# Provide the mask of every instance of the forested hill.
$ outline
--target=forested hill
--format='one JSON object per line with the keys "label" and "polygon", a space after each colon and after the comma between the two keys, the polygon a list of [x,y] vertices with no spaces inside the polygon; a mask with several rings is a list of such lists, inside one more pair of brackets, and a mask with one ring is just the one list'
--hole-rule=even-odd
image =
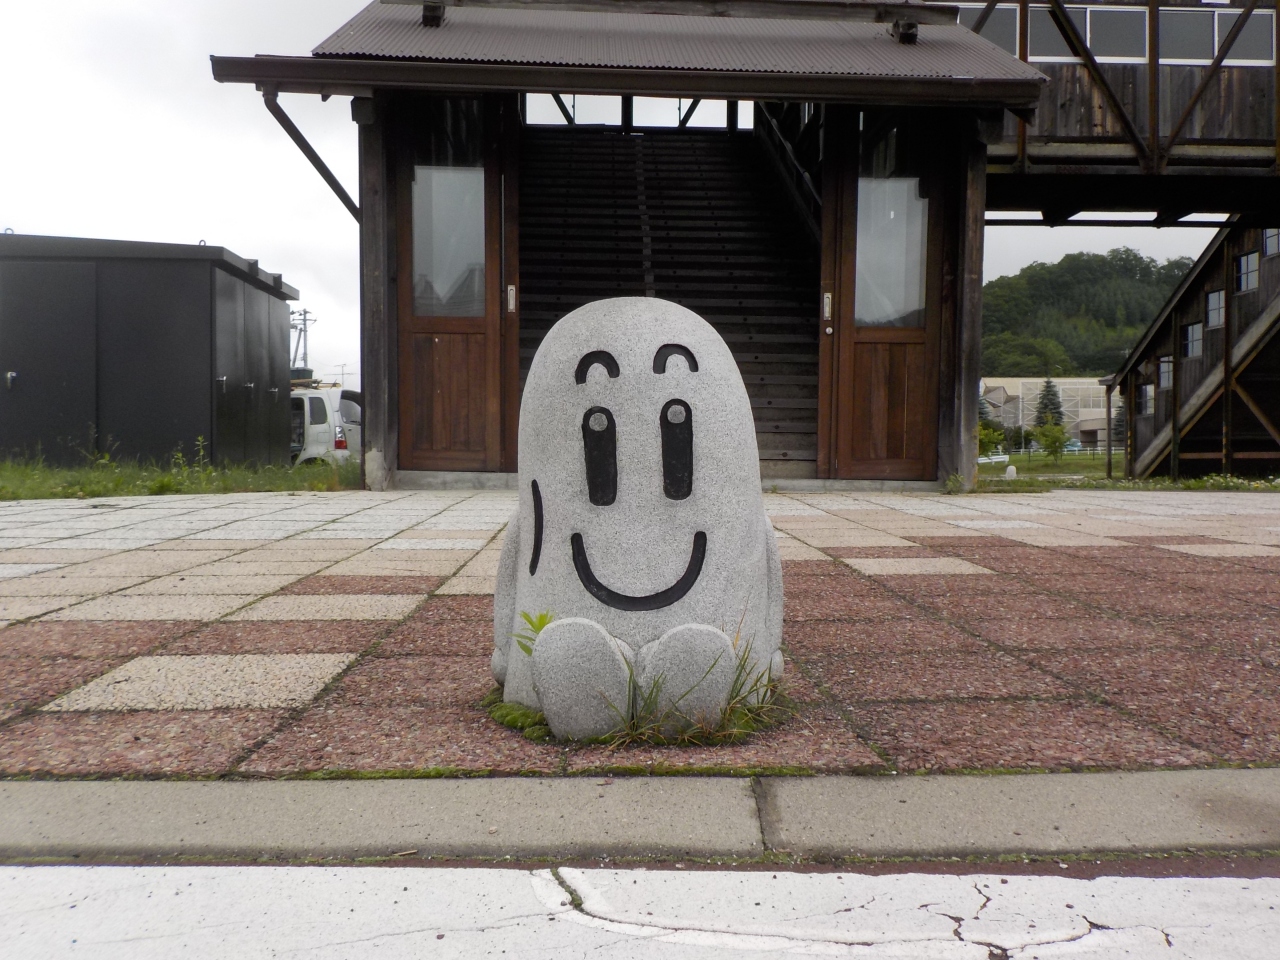
{"label": "forested hill", "polygon": [[984,285],[982,375],[991,377],[1096,376],[1113,373],[1194,262],[1189,258],[1171,259],[1162,264],[1124,246],[1104,254],[1070,253],[1055,264],[1033,263],[1014,275],[997,278]]}

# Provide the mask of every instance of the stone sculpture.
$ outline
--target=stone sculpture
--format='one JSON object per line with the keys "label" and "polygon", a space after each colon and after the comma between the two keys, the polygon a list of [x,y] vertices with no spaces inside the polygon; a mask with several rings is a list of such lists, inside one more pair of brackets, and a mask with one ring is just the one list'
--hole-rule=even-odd
{"label": "stone sculpture", "polygon": [[[727,345],[708,323],[680,305],[653,298],[619,298],[590,303],[555,323],[534,357],[523,394],[519,428],[519,506],[507,529],[496,586],[493,676],[504,688],[504,700],[541,710],[556,737],[596,738],[617,729],[630,708],[628,689],[649,690],[660,677],[661,707],[690,722],[718,722],[741,658],[748,676],[781,676],[782,582],[774,531],[764,511],[753,416],[741,375]],[[532,644],[514,641],[523,613],[555,615]]]}

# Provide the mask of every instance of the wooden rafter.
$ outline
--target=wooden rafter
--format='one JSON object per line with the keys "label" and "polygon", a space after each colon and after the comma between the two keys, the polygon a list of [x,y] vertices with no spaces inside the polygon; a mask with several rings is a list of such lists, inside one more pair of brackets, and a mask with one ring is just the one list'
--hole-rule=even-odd
{"label": "wooden rafter", "polygon": [[1256,418],[1276,443],[1280,446],[1280,431],[1247,391],[1238,381],[1234,384],[1236,392]]}

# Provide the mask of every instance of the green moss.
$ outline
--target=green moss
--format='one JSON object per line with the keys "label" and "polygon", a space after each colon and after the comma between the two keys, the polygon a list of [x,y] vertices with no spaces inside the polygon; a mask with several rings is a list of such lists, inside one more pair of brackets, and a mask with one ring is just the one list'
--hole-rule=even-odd
{"label": "green moss", "polygon": [[509,703],[502,700],[502,688],[496,687],[479,703],[495,721],[509,728],[521,731],[526,739],[539,742],[550,740],[552,736],[545,717],[542,713],[517,703]]}

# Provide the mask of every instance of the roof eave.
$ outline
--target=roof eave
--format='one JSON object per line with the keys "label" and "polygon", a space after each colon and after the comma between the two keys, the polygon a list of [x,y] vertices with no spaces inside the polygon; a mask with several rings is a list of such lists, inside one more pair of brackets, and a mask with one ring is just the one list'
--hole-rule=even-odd
{"label": "roof eave", "polygon": [[922,105],[1035,110],[1044,82],[1043,78],[1012,79],[794,74],[674,69],[561,66],[545,64],[506,64],[341,57],[211,57],[214,79],[227,83],[249,83],[283,92],[369,97],[375,89],[392,88],[478,92],[512,91],[614,95],[689,96],[735,99],[789,99],[848,102],[872,105]]}

